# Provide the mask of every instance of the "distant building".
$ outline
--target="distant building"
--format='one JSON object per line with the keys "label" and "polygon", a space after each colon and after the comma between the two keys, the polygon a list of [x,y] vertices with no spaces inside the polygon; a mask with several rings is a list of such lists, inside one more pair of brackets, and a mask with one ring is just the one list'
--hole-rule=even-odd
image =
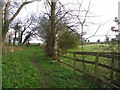
{"label": "distant building", "polygon": [[116,36],[116,40],[120,40],[120,34],[119,34],[117,35]]}

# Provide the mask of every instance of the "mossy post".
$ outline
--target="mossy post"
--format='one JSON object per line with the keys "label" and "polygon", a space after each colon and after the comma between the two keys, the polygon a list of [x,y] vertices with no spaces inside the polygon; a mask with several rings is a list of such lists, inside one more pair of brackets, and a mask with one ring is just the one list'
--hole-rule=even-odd
{"label": "mossy post", "polygon": [[[120,71],[117,75],[117,79],[118,81],[117,82],[119,87],[120,85]],[[120,70],[120,54],[118,57],[118,70]]]}
{"label": "mossy post", "polygon": [[[86,64],[83,62],[82,61],[83,67],[83,71],[86,72]],[[85,56],[83,54],[82,56],[82,60],[85,60]],[[84,72],[84,78],[86,78],[86,74]]]}
{"label": "mossy post", "polygon": [[60,58],[61,56],[61,49],[58,49],[57,51],[57,55],[56,55],[58,60],[59,60],[61,64]]}
{"label": "mossy post", "polygon": [[0,90],[2,90],[2,1],[0,1]]}
{"label": "mossy post", "polygon": [[98,71],[99,58],[99,53],[96,54],[95,63],[94,73],[95,79],[95,83],[97,84],[98,77],[98,73],[99,69]]}
{"label": "mossy post", "polygon": [[[110,78],[113,82],[114,78],[114,72],[115,71],[111,70],[110,74]],[[113,68],[114,68],[114,53],[113,56],[111,60],[110,66]]]}
{"label": "mossy post", "polygon": [[59,58],[61,55],[61,49],[59,49]]}
{"label": "mossy post", "polygon": [[75,75],[76,72],[76,54],[77,53],[73,52],[73,59],[74,57],[73,64],[73,69]]}
{"label": "mossy post", "polygon": [[[120,35],[120,0],[118,3],[118,26],[119,34],[117,35]],[[120,53],[120,37],[118,40],[118,53]],[[118,61],[118,70],[120,70],[120,56],[119,54]],[[118,75],[118,86],[120,86],[120,72]]]}

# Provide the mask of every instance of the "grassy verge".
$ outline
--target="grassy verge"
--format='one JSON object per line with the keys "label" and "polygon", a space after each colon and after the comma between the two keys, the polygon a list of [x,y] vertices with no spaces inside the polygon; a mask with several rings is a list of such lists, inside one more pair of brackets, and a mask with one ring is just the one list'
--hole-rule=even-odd
{"label": "grassy verge", "polygon": [[43,50],[39,47],[27,47],[26,49],[20,52],[9,53],[3,57],[3,87],[6,88],[91,88],[91,89],[96,87],[94,84],[83,79],[81,75],[79,78],[81,79],[78,81],[76,80],[76,76],[71,69],[66,67],[67,66],[62,66],[58,63],[51,63],[52,58],[46,57],[46,56]]}
{"label": "grassy verge", "polygon": [[42,87],[41,81],[39,75],[38,70],[32,63],[32,56],[35,50],[35,49],[30,47],[28,48],[27,48],[24,50],[20,52],[18,52],[10,53],[4,56],[2,62],[3,66],[2,64],[3,78],[3,87],[6,88],[25,88],[30,87],[28,88],[35,87]]}

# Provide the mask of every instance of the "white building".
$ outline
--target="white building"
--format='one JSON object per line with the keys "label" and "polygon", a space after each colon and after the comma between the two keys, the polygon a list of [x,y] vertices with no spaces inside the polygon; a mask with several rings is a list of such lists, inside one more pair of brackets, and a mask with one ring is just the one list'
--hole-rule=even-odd
{"label": "white building", "polygon": [[116,34],[116,39],[119,40],[120,40],[120,34],[118,34],[117,36]]}

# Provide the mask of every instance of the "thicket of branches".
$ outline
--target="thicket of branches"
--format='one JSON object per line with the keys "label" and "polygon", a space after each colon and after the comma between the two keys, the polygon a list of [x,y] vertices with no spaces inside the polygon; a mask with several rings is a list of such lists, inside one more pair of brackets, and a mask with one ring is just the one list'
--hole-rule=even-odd
{"label": "thicket of branches", "polygon": [[[85,29],[86,27],[92,24],[94,25],[92,21],[87,18],[95,17],[90,13],[90,9],[91,1],[89,1],[87,6],[85,8],[83,5],[83,0],[79,1],[77,0],[77,3],[69,3],[63,4],[60,0],[56,0],[56,2],[52,2],[52,0],[50,0],[44,1],[44,7],[45,11],[43,12],[39,12],[37,13],[42,13],[42,15],[38,16],[33,15],[33,16],[23,21],[16,19],[16,17],[25,5],[35,2],[33,1],[16,1],[6,0],[3,4],[3,42],[5,41],[5,37],[10,28],[13,28],[14,30],[14,36],[11,36],[15,39],[13,39],[13,43],[14,45],[17,40],[19,44],[25,44],[29,43],[30,39],[40,37],[43,42],[45,43],[45,47],[47,55],[51,57],[55,58],[55,49],[72,48],[80,43],[82,44],[82,49],[83,51],[84,37],[83,37],[86,33]],[[97,30],[93,36],[95,35],[98,30],[101,26],[101,24],[100,23]],[[74,45],[73,45],[69,43],[74,43]],[[76,6],[74,9],[73,6]],[[67,7],[72,6],[69,8]],[[89,36],[87,39],[90,38]],[[67,38],[69,37],[70,39]],[[76,42],[75,40],[76,38]]]}

